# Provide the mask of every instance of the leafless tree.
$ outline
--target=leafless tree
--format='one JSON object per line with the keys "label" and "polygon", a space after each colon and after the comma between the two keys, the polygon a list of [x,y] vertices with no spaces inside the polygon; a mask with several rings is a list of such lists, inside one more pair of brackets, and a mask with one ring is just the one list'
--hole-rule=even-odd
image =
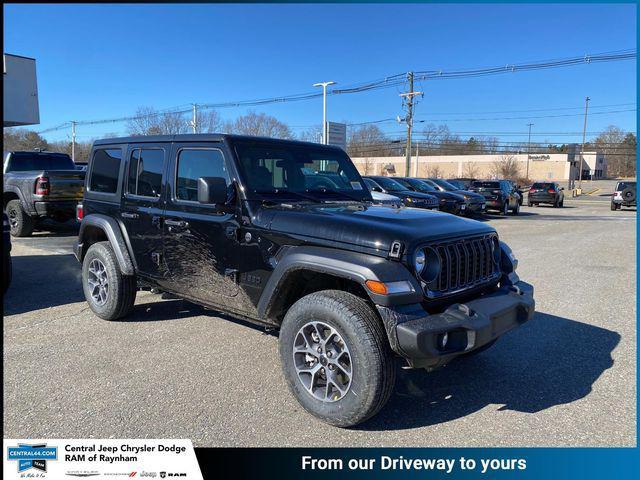
{"label": "leafless tree", "polygon": [[500,159],[494,162],[492,166],[492,174],[497,178],[509,179],[516,180],[519,176],[519,167],[517,159],[514,155],[508,154],[502,154]]}
{"label": "leafless tree", "polygon": [[467,161],[464,165],[463,170],[463,177],[466,178],[477,178],[479,174],[479,168],[475,162],[471,161]]}
{"label": "leafless tree", "polygon": [[203,111],[199,110],[196,115],[196,124],[198,128],[198,133],[221,133],[223,130],[223,122],[218,113],[214,110]]}
{"label": "leafless tree", "polygon": [[[604,153],[608,163],[608,174],[615,177],[624,176],[631,176],[635,175],[636,142],[636,136],[632,133],[625,134],[625,132],[617,126],[611,125],[598,136],[593,143],[593,147],[598,151]],[[589,149],[586,145],[584,150],[588,151]]]}
{"label": "leafless tree", "polygon": [[134,135],[159,135],[168,134],[166,135],[188,133],[191,128],[183,114],[172,112],[158,112],[152,107],[139,107],[136,112],[134,118],[128,121],[126,129],[129,134]]}
{"label": "leafless tree", "polygon": [[40,149],[44,150],[49,148],[49,143],[35,131],[19,128],[5,128],[3,131],[3,150],[8,151],[31,150]]}
{"label": "leafless tree", "polygon": [[427,177],[432,178],[438,178],[442,177],[442,172],[439,166],[435,165],[427,168]]}
{"label": "leafless tree", "polygon": [[229,133],[285,139],[292,139],[293,135],[289,127],[272,116],[261,113],[250,112],[245,115],[238,117],[235,121],[225,122],[225,130]]}
{"label": "leafless tree", "polygon": [[388,144],[388,140],[384,134],[377,125],[363,125],[356,127],[350,127],[348,131],[347,146],[347,151],[351,157],[380,156],[389,156],[391,151]]}
{"label": "leafless tree", "polygon": [[322,143],[322,129],[321,125],[317,125],[309,128],[306,130],[301,132],[298,136],[299,140],[315,143]]}

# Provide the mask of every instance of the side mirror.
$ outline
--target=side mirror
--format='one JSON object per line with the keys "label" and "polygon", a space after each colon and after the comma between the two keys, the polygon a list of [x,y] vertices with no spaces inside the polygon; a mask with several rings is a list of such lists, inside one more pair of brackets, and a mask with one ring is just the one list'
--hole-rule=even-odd
{"label": "side mirror", "polygon": [[227,199],[227,187],[226,180],[221,177],[199,177],[197,184],[197,194],[198,202],[202,204],[224,204]]}
{"label": "side mirror", "polygon": [[375,186],[377,187],[371,187],[371,190],[379,193],[383,193],[383,192],[382,188]]}

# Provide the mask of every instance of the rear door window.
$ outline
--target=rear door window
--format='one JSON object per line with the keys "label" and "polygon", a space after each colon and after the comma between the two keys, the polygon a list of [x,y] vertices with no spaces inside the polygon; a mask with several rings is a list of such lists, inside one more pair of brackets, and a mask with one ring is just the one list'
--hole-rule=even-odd
{"label": "rear door window", "polygon": [[127,192],[133,195],[156,198],[160,197],[162,182],[162,176],[164,165],[164,151],[161,149],[150,149],[144,148],[133,150],[131,156],[129,164]]}
{"label": "rear door window", "polygon": [[91,167],[91,174],[89,186],[89,190],[94,192],[109,193],[116,193],[118,186],[119,173],[122,156],[121,149],[99,149],[95,150]]}

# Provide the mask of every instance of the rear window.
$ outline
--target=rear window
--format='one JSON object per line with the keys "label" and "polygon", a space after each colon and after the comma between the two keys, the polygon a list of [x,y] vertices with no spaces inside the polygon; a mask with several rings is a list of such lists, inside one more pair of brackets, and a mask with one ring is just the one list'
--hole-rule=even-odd
{"label": "rear window", "polygon": [[476,181],[472,183],[472,187],[479,188],[498,189],[502,188],[501,187],[499,182],[488,182]]}
{"label": "rear window", "polygon": [[14,152],[11,156],[7,166],[7,171],[27,171],[50,170],[75,170],[75,165],[70,157],[66,154],[54,153],[24,152]]}
{"label": "rear window", "polygon": [[616,186],[616,191],[622,191],[628,187],[631,188],[636,188],[636,182],[619,182],[617,188]]}
{"label": "rear window", "polygon": [[89,190],[94,192],[109,193],[116,193],[117,189],[121,159],[122,154],[120,149],[97,149],[94,154],[91,166],[91,174]]}
{"label": "rear window", "polygon": [[553,183],[534,183],[531,188],[534,189],[546,189],[555,188]]}

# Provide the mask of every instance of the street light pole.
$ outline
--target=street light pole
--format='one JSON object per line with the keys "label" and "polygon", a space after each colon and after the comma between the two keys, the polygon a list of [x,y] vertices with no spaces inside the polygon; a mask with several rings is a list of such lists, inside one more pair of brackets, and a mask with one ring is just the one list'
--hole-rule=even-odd
{"label": "street light pole", "polygon": [[333,81],[328,81],[326,82],[321,82],[313,84],[314,87],[322,87],[323,89],[323,144],[327,144],[328,140],[327,121],[327,109],[326,98],[327,86],[337,84]]}
{"label": "street light pole", "polygon": [[527,182],[529,179],[529,169],[530,157],[531,137],[531,128],[534,124],[532,123],[528,123],[530,124],[527,124],[529,128],[528,140],[527,159],[526,174]]}
{"label": "street light pole", "polygon": [[579,189],[581,189],[582,181],[583,164],[584,154],[584,149],[586,134],[587,121],[588,111],[588,104],[591,99],[587,96],[585,99],[585,112],[584,119],[583,134],[581,152],[580,158],[579,181]]}

